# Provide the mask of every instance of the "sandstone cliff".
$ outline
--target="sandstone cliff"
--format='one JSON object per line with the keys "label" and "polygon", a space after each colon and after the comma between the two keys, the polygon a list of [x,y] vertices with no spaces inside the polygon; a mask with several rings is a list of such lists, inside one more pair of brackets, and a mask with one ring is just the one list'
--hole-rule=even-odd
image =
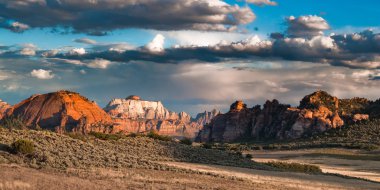
{"label": "sandstone cliff", "polygon": [[365,120],[370,119],[368,115],[359,113],[367,106],[368,102],[364,99],[357,98],[340,100],[336,97],[334,97],[323,91],[318,91],[302,98],[299,107],[295,108],[289,105],[281,104],[276,100],[266,102],[263,107],[259,106],[248,108],[242,101],[238,101],[231,105],[230,111],[225,114],[221,114],[216,117],[207,125],[201,130],[197,137],[197,141],[206,142],[212,141],[219,142],[229,142],[245,140],[273,140],[294,139],[322,132],[328,129],[341,127],[347,122],[356,122],[360,120]]}
{"label": "sandstone cliff", "polygon": [[19,118],[29,127],[36,127],[60,132],[69,131],[77,131],[85,133],[90,131],[107,132],[112,129],[106,129],[105,126],[112,123],[111,117],[99,107],[95,102],[91,101],[77,93],[66,91],[59,91],[57,92],[39,95],[34,95],[27,99],[12,107],[7,114],[8,117],[11,116]]}
{"label": "sandstone cliff", "polygon": [[204,124],[204,122],[209,122],[214,117],[215,113],[205,112],[205,115],[199,114],[196,119],[192,119],[190,115],[185,112],[176,113],[166,109],[160,101],[146,101],[137,96],[129,96],[128,98],[122,99],[114,99],[103,109],[111,115],[115,123],[114,132],[129,133],[142,133],[154,130],[162,135],[179,136],[183,136],[191,138],[195,137]]}
{"label": "sandstone cliff", "polygon": [[1,119],[6,115],[7,111],[9,111],[10,107],[11,109],[11,105],[9,105],[9,104],[5,102],[0,99],[0,119]]}

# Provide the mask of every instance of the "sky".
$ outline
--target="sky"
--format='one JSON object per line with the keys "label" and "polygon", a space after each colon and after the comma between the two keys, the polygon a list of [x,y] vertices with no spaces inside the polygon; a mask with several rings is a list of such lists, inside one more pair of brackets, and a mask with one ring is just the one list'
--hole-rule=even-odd
{"label": "sky", "polygon": [[141,96],[145,100],[162,101],[167,108],[177,112],[184,111],[193,115],[206,110],[219,109],[225,112],[235,100],[244,100],[250,108],[257,104],[262,104],[269,99],[277,99],[281,102],[297,106],[302,97],[317,90],[324,90],[338,97],[346,98],[359,96],[378,100],[380,89],[380,26],[379,13],[380,1],[367,0],[357,1],[324,0],[314,1],[286,0],[87,0],[0,0],[0,98],[11,104],[15,104],[32,95],[51,92],[64,89],[78,92],[95,101],[103,108],[112,98],[123,98],[133,94]]}

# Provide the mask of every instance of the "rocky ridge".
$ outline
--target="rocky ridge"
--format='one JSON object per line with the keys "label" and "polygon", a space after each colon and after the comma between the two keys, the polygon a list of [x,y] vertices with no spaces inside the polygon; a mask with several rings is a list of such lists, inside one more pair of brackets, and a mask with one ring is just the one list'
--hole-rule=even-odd
{"label": "rocky ridge", "polygon": [[183,136],[193,138],[203,126],[204,124],[209,122],[218,113],[216,110],[212,112],[206,112],[197,115],[197,118],[193,119],[190,115],[185,112],[176,113],[166,109],[160,101],[146,101],[137,96],[130,96],[124,99],[113,99],[104,109],[113,119],[115,123],[115,131],[126,133],[142,133],[153,130],[157,131],[160,135]]}
{"label": "rocky ridge", "polygon": [[219,115],[212,120],[210,124],[204,127],[197,136],[197,140],[203,142],[228,142],[239,141],[244,139],[248,140],[273,140],[296,139],[301,137],[323,132],[331,128],[338,128],[344,125],[345,123],[356,122],[360,120],[369,120],[369,115],[365,113],[365,108],[371,103],[368,100],[359,98],[347,99],[339,99],[323,91],[317,91],[303,98],[298,107],[291,107],[290,105],[280,104],[277,100],[267,101],[262,108],[258,105],[248,109],[242,101],[238,101],[231,105],[229,113]]}

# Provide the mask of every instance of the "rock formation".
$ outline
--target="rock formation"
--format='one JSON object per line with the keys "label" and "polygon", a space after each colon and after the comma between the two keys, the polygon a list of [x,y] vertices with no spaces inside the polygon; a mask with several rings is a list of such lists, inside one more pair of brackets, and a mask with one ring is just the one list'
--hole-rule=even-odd
{"label": "rock formation", "polygon": [[273,140],[294,139],[322,132],[328,129],[341,127],[347,122],[355,122],[361,120],[367,120],[369,117],[365,114],[357,114],[367,106],[368,102],[364,99],[357,98],[351,99],[339,99],[330,95],[323,91],[318,91],[302,98],[299,107],[295,108],[288,105],[281,104],[276,100],[266,102],[263,107],[259,106],[248,108],[242,101],[238,101],[232,104],[229,112],[225,114],[221,114],[216,117],[207,125],[201,130],[197,137],[197,141],[206,142],[212,141],[217,142],[228,142],[239,141],[247,139],[252,140]]}
{"label": "rock formation", "polygon": [[139,96],[130,96],[125,99],[113,99],[110,103],[109,101],[108,105],[103,109],[108,113],[114,118],[137,119],[147,119],[152,120],[150,119],[165,120],[177,120],[181,117],[180,115],[170,111],[165,108],[160,101],[145,101],[141,100]]}
{"label": "rock formation", "polygon": [[11,105],[9,105],[9,104],[5,102],[0,99],[0,119],[1,119],[5,116],[7,112],[11,107]]}
{"label": "rock formation", "polygon": [[196,119],[192,119],[190,115],[185,112],[176,113],[166,109],[160,101],[146,101],[137,96],[130,96],[125,99],[114,99],[103,109],[108,113],[109,113],[115,122],[114,130],[123,133],[142,133],[154,130],[162,135],[179,136],[183,136],[192,138],[196,136],[199,131],[203,126],[205,122],[209,122],[214,117],[215,113],[205,112],[205,115],[199,114]]}
{"label": "rock formation", "polygon": [[219,111],[215,109],[214,109],[210,112],[205,111],[205,112],[197,114],[197,115],[193,121],[194,123],[195,121],[198,125],[202,125],[202,126],[210,123],[213,118],[220,114],[220,111]]}
{"label": "rock formation", "polygon": [[106,128],[105,126],[113,124],[110,116],[99,107],[95,102],[91,101],[77,93],[66,91],[59,91],[57,92],[39,95],[34,95],[27,99],[12,107],[7,114],[8,117],[13,116],[22,119],[27,126],[32,128],[35,127],[61,132],[70,131],[77,131],[85,133],[90,131],[105,132],[111,132],[112,128]]}

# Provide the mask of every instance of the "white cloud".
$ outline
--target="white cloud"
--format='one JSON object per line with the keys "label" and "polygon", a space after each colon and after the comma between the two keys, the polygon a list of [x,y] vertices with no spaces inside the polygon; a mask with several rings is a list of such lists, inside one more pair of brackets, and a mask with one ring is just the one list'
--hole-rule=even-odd
{"label": "white cloud", "polygon": [[37,69],[39,70],[32,70],[30,74],[31,74],[31,76],[36,78],[45,80],[48,79],[53,79],[54,77],[54,75],[51,70]]}
{"label": "white cloud", "polygon": [[288,28],[287,32],[289,36],[296,37],[311,37],[319,35],[323,35],[323,31],[328,30],[330,27],[326,20],[321,17],[313,15],[306,15],[308,16],[303,16],[297,17],[291,16],[287,18],[288,26]]}
{"label": "white cloud", "polygon": [[87,64],[87,67],[91,68],[106,69],[111,63],[110,61],[103,59],[96,59],[92,61]]}
{"label": "white cloud", "polygon": [[238,33],[218,32],[211,32],[189,31],[169,31],[167,32],[163,32],[163,33],[167,38],[172,39],[176,42],[178,46],[212,46],[217,44],[223,41],[231,42],[243,40],[249,37],[251,35],[249,34]]}
{"label": "white cloud", "polygon": [[82,68],[79,72],[84,75],[84,74],[88,73],[83,69]]}
{"label": "white cloud", "polygon": [[94,40],[87,38],[82,38],[74,40],[74,42],[87,44],[94,45],[98,43]]}
{"label": "white cloud", "polygon": [[145,49],[152,53],[160,53],[164,52],[164,48],[165,38],[162,34],[157,34],[152,41],[145,46]]}
{"label": "white cloud", "polygon": [[276,6],[277,4],[278,3],[270,0],[246,0],[247,3],[251,3],[259,6],[269,5],[272,6]]}
{"label": "white cloud", "polygon": [[86,50],[83,48],[75,48],[71,49],[68,53],[70,55],[82,55],[86,54]]}
{"label": "white cloud", "polygon": [[20,55],[31,56],[35,56],[36,54],[37,46],[36,46],[33,44],[23,44],[25,45],[21,45],[24,47],[20,50],[19,54],[20,52]]}
{"label": "white cloud", "polygon": [[29,26],[25,24],[18,22],[14,22],[10,25],[10,29],[15,32],[22,32],[29,29]]}

